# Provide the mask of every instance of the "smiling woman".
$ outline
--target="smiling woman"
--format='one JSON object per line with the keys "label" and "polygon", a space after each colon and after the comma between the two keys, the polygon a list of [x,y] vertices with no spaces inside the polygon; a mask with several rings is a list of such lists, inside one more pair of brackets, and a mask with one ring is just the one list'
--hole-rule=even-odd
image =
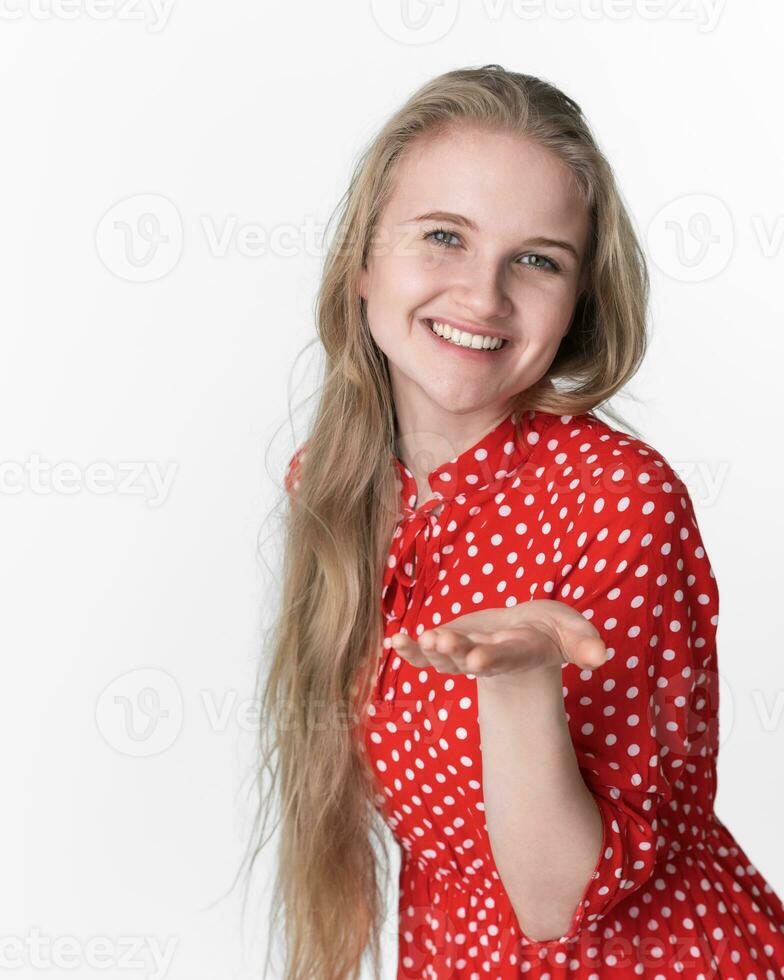
{"label": "smiling woman", "polygon": [[784,976],[784,911],[780,900],[714,811],[718,741],[717,657],[718,589],[687,491],[661,453],[594,415],[637,371],[645,351],[648,280],[645,262],[611,171],[576,102],[545,81],[491,65],[448,72],[423,85],[387,122],[362,157],[350,185],[318,297],[318,335],[325,352],[325,375],[312,430],[290,459],[282,601],[261,691],[261,778],[269,771],[273,782],[259,809],[259,822],[280,799],[280,852],[270,923],[270,950],[283,912],[287,980],[356,980],[368,953],[378,977],[390,830],[401,857],[397,977],[436,980],[673,977],[767,980]]}
{"label": "smiling woman", "polygon": [[[398,430],[418,434],[415,453],[403,453],[420,485],[424,477],[417,456],[432,452],[424,442],[446,438],[454,446],[501,416],[512,398],[540,381],[568,333],[590,275],[587,255],[591,218],[589,205],[570,168],[552,151],[524,132],[464,120],[432,129],[411,143],[397,161],[395,179],[380,215],[359,284],[373,341],[387,357]],[[496,357],[484,353],[484,337],[503,340]],[[432,344],[433,323],[443,324]],[[427,207],[434,199],[445,207]]]}

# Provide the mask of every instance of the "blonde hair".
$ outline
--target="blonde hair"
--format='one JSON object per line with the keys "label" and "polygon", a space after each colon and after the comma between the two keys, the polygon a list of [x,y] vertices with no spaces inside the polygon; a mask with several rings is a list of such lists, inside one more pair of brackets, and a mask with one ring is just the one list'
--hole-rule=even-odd
{"label": "blonde hair", "polygon": [[[325,351],[324,377],[305,455],[296,460],[296,493],[292,492],[286,518],[280,608],[270,635],[268,671],[260,670],[259,804],[249,847],[248,876],[266,840],[263,836],[273,799],[279,803],[280,843],[269,927],[269,950],[283,912],[286,980],[355,980],[368,953],[376,976],[380,975],[380,934],[390,870],[383,823],[375,808],[373,775],[355,727],[360,713],[372,691],[375,664],[384,638],[379,601],[383,568],[397,517],[397,489],[390,461],[396,443],[395,414],[387,362],[371,335],[358,282],[379,218],[390,195],[399,158],[420,136],[437,134],[462,123],[517,134],[550,149],[568,166],[591,217],[587,286],[576,302],[572,324],[544,378],[517,396],[512,409],[574,415],[598,409],[631,379],[645,354],[648,276],[644,258],[612,173],[576,103],[548,82],[493,65],[449,71],[426,83],[390,118],[362,155],[337,210],[340,223],[327,255],[316,307],[318,337]],[[268,791],[263,789],[265,772],[272,778]],[[285,486],[295,486],[290,466]]]}

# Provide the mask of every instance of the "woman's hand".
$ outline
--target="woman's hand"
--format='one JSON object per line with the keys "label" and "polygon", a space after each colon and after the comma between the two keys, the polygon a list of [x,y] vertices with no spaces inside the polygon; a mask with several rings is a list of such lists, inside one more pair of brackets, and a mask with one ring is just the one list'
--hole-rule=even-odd
{"label": "woman's hand", "polygon": [[414,666],[433,666],[442,673],[468,673],[481,677],[521,673],[539,667],[559,667],[564,663],[572,663],[583,669],[594,669],[607,661],[606,647],[595,627],[580,613],[564,603],[551,600],[532,600],[513,607],[488,609],[464,615],[436,628],[423,632],[418,641],[403,632],[394,634],[391,641],[394,649]]}

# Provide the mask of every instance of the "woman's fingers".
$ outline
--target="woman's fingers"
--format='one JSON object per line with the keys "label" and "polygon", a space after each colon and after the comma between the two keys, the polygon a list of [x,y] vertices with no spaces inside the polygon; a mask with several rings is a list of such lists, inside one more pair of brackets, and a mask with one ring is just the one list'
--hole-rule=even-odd
{"label": "woman's fingers", "polygon": [[465,635],[453,630],[430,630],[423,633],[417,642],[405,633],[395,634],[391,640],[393,647],[415,666],[433,666],[440,671],[448,673],[458,673],[465,672],[461,664],[466,654],[474,645]]}
{"label": "woman's fingers", "polygon": [[[404,633],[395,634],[392,638],[393,648],[415,666],[433,666],[441,672],[483,675],[506,672],[525,671],[541,666],[560,666],[570,662],[583,669],[596,669],[608,660],[605,646],[596,628],[579,614],[559,603],[542,600],[522,607],[512,625],[493,630],[465,629],[446,626],[424,631],[417,640]],[[481,621],[499,623],[499,609],[465,616],[452,622],[478,627]]]}
{"label": "woman's fingers", "polygon": [[396,633],[391,639],[391,644],[396,651],[416,666],[426,666],[429,662],[417,643],[404,633]]}
{"label": "woman's fingers", "polygon": [[584,636],[576,636],[568,646],[567,652],[569,661],[586,669],[594,669],[604,664],[608,658],[606,647],[600,637]]}
{"label": "woman's fingers", "polygon": [[465,634],[476,644],[492,642],[495,634],[491,632],[484,632],[475,630]]}
{"label": "woman's fingers", "polygon": [[416,640],[404,633],[395,634],[392,638],[393,648],[415,666],[433,666],[443,673],[468,673],[483,676],[506,672],[526,671],[541,666],[559,666],[565,663],[572,663],[583,669],[596,669],[608,659],[605,646],[598,634],[567,628],[543,630],[530,623],[516,628],[491,632],[473,631],[466,633],[447,628],[426,631]]}
{"label": "woman's fingers", "polygon": [[435,638],[422,639],[418,643],[406,634],[398,633],[393,636],[391,641],[393,648],[415,666],[433,666],[440,671],[450,673],[459,673],[460,669],[457,663],[447,654],[436,649]]}
{"label": "woman's fingers", "polygon": [[394,648],[415,666],[431,665],[441,672],[450,673],[468,673],[499,672],[514,664],[511,654],[516,651],[518,662],[521,654],[519,638],[514,634],[507,634],[509,638],[497,640],[500,634],[476,632],[469,634],[446,628],[424,632],[417,641],[404,633],[395,634],[391,641]]}

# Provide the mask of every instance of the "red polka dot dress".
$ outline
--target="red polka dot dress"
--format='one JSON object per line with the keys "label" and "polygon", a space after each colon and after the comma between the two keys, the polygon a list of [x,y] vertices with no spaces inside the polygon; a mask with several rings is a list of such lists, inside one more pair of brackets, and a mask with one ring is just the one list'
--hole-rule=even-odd
{"label": "red polka dot dress", "polygon": [[[765,980],[784,977],[784,905],[714,812],[718,743],[717,586],[686,488],[665,459],[648,444],[615,430],[591,414],[568,417],[528,411],[519,419],[512,413],[470,448],[428,474],[433,497],[418,507],[414,476],[393,456],[401,487],[400,517],[391,542],[381,598],[385,632],[372,699],[362,720],[361,741],[378,781],[377,805],[400,847],[398,979],[615,978]],[[596,866],[565,934],[543,942],[523,934],[493,859],[485,819],[475,674],[452,675],[415,667],[395,652],[389,641],[398,630],[418,635],[469,612],[545,598],[564,602],[581,612],[600,631],[610,659],[592,672],[564,663],[562,681],[568,724],[580,769],[603,817],[603,840]]]}

